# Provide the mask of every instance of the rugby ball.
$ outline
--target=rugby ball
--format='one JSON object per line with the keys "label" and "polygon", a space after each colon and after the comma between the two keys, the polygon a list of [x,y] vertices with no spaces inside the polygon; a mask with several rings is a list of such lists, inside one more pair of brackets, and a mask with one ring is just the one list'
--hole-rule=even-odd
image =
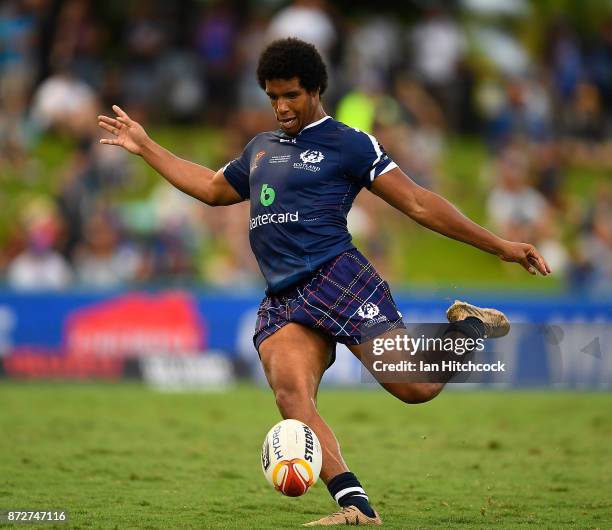
{"label": "rugby ball", "polygon": [[320,443],[314,432],[305,424],[295,419],[286,419],[273,426],[266,436],[262,446],[261,461],[263,473],[270,484],[278,491],[287,496],[294,497],[303,495],[318,479],[322,463],[322,453]]}

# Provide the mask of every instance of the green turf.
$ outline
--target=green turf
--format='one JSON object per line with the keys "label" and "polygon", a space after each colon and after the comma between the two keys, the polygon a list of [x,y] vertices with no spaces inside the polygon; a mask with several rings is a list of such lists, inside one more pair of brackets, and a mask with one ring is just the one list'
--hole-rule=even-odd
{"label": "green turf", "polygon": [[[293,527],[329,512],[335,508],[322,484],[300,499],[284,498],[266,484],[259,465],[260,446],[266,432],[278,419],[270,392],[249,387],[218,394],[159,394],[137,385],[17,384],[0,384],[0,508],[68,509],[71,528],[266,528]],[[612,416],[612,395],[583,393],[446,392],[428,405],[406,406],[381,391],[347,391],[323,389],[319,406],[337,433],[348,462],[358,474],[389,528],[610,528],[612,520]]]}

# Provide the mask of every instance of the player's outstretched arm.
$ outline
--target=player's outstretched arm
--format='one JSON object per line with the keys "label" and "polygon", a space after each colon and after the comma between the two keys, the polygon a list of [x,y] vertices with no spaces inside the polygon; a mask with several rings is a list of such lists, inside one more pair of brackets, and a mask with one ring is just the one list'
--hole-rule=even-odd
{"label": "player's outstretched arm", "polygon": [[469,219],[456,209],[452,204],[442,197],[418,185],[398,167],[375,179],[371,189],[375,194],[422,225],[446,236],[469,244],[487,252],[497,255],[502,260],[521,264],[531,275],[540,272],[544,276],[551,272],[545,260],[534,246],[530,244],[504,240]]}
{"label": "player's outstretched arm", "polygon": [[117,117],[98,116],[98,125],[103,129],[111,133],[114,137],[101,139],[100,143],[110,145],[120,146],[129,152],[141,156],[152,167],[178,189],[212,206],[234,204],[244,200],[226,180],[222,170],[216,172],[210,169],[178,157],[153,141],[139,123],[133,120],[118,105],[112,105]]}

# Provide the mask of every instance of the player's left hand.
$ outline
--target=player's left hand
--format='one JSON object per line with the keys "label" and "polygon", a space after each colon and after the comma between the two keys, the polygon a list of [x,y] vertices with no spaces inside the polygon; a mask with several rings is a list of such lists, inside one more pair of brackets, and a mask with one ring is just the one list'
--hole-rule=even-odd
{"label": "player's left hand", "polygon": [[539,252],[533,245],[525,243],[506,241],[501,252],[497,255],[503,260],[509,262],[516,262],[523,266],[530,274],[534,275],[538,272],[545,277],[552,272],[545,260]]}

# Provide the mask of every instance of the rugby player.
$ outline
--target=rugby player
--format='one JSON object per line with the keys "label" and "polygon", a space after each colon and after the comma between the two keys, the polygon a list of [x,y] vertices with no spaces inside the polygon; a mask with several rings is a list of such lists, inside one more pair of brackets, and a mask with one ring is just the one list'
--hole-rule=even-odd
{"label": "rugby player", "polygon": [[[374,137],[335,120],[325,113],[320,99],[327,86],[326,67],[314,46],[294,38],[274,41],[261,53],[257,73],[259,83],[268,95],[280,129],[259,134],[249,142],[240,156],[217,171],[179,158],[153,141],[140,125],[118,106],[113,106],[116,117],[99,116],[98,123],[113,136],[99,140],[103,144],[119,146],[141,157],[175,187],[211,206],[229,205],[250,199],[250,243],[268,287],[258,312],[254,341],[282,417],[301,420],[315,430],[324,451],[321,477],[342,510],[307,525],[382,525],[357,477],[347,467],[334,434],[317,411],[316,400],[321,377],[335,359],[335,343],[344,343],[363,363],[373,338],[387,335],[402,327],[401,317],[387,285],[364,256],[352,244],[345,220],[355,197],[364,187],[425,227],[525,267],[530,274],[549,274],[549,267],[533,245],[503,240],[465,217],[444,198],[417,185],[394,163]],[[456,301],[446,314],[454,333],[469,337],[502,336],[510,327],[503,313]],[[406,403],[424,403],[441,392],[444,383],[394,381],[380,383],[388,392]]]}

